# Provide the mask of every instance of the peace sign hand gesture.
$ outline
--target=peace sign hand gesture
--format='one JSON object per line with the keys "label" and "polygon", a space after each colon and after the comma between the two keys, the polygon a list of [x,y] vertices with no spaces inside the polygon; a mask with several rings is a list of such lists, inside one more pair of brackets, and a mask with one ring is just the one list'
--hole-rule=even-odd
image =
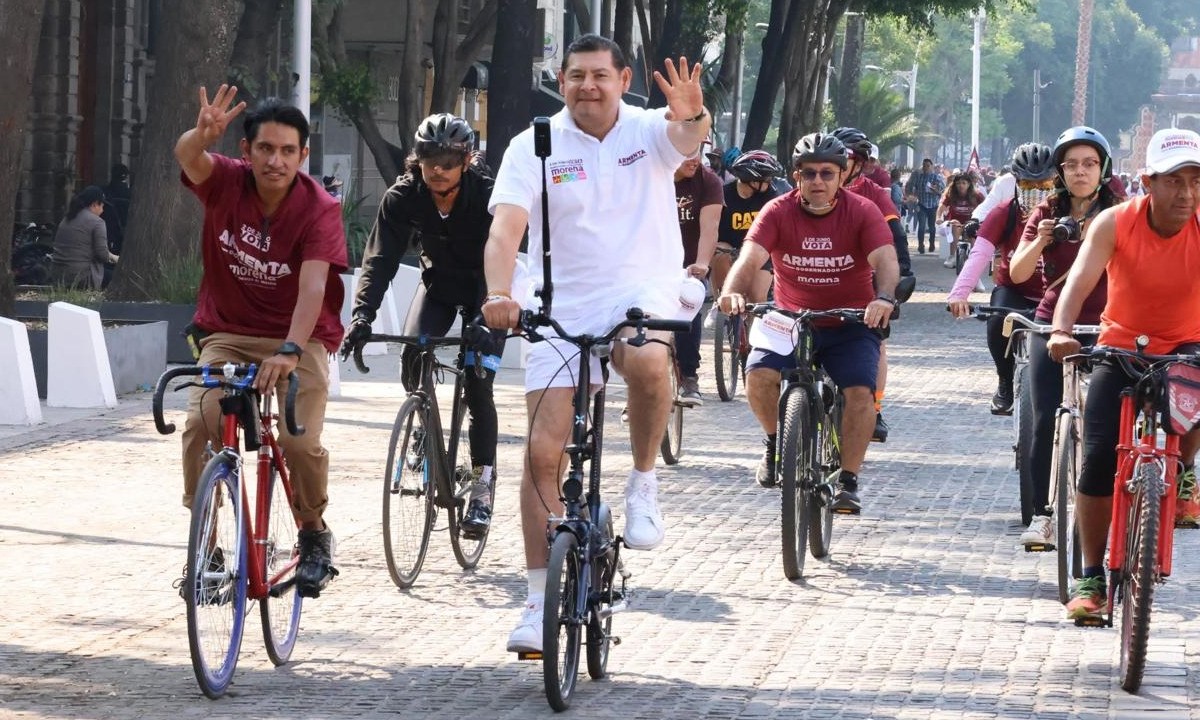
{"label": "peace sign hand gesture", "polygon": [[653,77],[667,101],[669,111],[666,119],[680,121],[687,120],[702,114],[704,109],[701,81],[702,65],[697,63],[689,67],[686,57],[680,56],[678,70],[670,57],[664,60],[666,75],[656,70]]}
{"label": "peace sign hand gesture", "polygon": [[210,146],[220,139],[226,130],[229,124],[247,106],[244,101],[229,109],[237,93],[237,88],[223,83],[218,89],[211,104],[208,100],[206,88],[202,86],[199,91],[200,108],[195,129],[205,148]]}

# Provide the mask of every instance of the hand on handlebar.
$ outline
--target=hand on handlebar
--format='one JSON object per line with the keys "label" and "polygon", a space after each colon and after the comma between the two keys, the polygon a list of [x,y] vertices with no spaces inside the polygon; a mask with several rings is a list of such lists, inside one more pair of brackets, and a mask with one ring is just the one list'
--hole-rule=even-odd
{"label": "hand on handlebar", "polygon": [[742,294],[730,292],[731,293],[724,293],[718,298],[717,303],[719,310],[729,316],[735,316],[743,314],[746,310],[747,305],[745,297]]}
{"label": "hand on handlebar", "polygon": [[1068,356],[1079,353],[1081,348],[1081,343],[1072,336],[1061,334],[1063,333],[1054,333],[1047,339],[1047,350],[1053,360],[1060,363]]}
{"label": "hand on handlebar", "polygon": [[481,312],[485,323],[488,328],[500,330],[508,330],[518,327],[522,310],[521,306],[517,301],[510,298],[495,297],[482,305]]}
{"label": "hand on handlebar", "polygon": [[277,383],[285,379],[295,370],[298,365],[300,358],[294,355],[275,354],[263,360],[259,367],[258,372],[254,380],[254,387],[259,393],[264,395],[273,391]]}
{"label": "hand on handlebar", "polygon": [[971,307],[969,301],[965,300],[949,300],[947,306],[948,311],[957,319],[962,319],[971,316]]}
{"label": "hand on handlebar", "polygon": [[356,347],[365,344],[372,333],[371,323],[364,318],[357,316],[353,321],[347,334],[339,350],[340,357],[344,361],[348,359]]}
{"label": "hand on handlebar", "polygon": [[863,321],[868,327],[881,329],[887,327],[891,316],[895,306],[892,303],[885,300],[876,299],[870,302],[864,309]]}

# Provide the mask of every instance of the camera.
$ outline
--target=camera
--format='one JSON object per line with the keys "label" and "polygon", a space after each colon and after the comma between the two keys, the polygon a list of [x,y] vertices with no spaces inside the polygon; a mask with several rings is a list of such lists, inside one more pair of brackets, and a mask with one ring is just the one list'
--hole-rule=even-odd
{"label": "camera", "polygon": [[1055,224],[1052,230],[1053,239],[1055,244],[1064,242],[1073,243],[1079,243],[1082,239],[1080,222],[1070,217],[1063,217],[1056,220]]}

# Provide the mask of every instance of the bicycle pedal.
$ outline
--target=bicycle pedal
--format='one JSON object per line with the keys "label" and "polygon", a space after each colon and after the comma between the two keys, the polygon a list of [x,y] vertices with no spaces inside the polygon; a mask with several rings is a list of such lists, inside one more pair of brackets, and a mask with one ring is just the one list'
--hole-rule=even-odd
{"label": "bicycle pedal", "polygon": [[1174,529],[1200,529],[1200,524],[1196,521],[1186,521],[1176,520],[1174,523]]}
{"label": "bicycle pedal", "polygon": [[861,509],[841,508],[835,507],[830,510],[834,514],[843,515],[847,515],[856,516],[861,515]]}
{"label": "bicycle pedal", "polygon": [[544,656],[542,652],[534,652],[527,651],[523,652],[516,652],[519,661],[542,661]]}
{"label": "bicycle pedal", "polygon": [[1027,553],[1038,552],[1052,552],[1056,550],[1056,546],[1054,544],[1044,543],[1024,543],[1024,548]]}

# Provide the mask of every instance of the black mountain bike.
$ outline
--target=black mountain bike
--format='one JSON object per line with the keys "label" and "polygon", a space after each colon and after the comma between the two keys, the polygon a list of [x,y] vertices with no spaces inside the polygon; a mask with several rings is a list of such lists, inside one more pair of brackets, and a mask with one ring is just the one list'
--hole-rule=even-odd
{"label": "black mountain bike", "polygon": [[[384,472],[382,500],[384,550],[390,576],[398,588],[407,589],[413,585],[422,567],[439,509],[446,510],[451,546],[456,559],[463,569],[474,569],[487,543],[488,531],[464,536],[462,524],[474,479],[465,424],[467,416],[464,372],[483,372],[479,364],[467,365],[470,344],[464,332],[463,337],[403,336],[372,334],[366,342],[390,342],[413,345],[420,350],[420,384],[401,405],[393,425]],[[449,425],[444,427],[435,387],[447,371],[454,376]],[[458,347],[454,364],[444,364],[435,353],[440,347]],[[362,373],[370,371],[363,361],[361,344],[354,349],[354,362]],[[459,308],[465,326],[469,319]]]}
{"label": "black mountain bike", "polygon": [[[523,312],[520,326],[530,343],[545,340],[538,328],[551,328],[561,339],[579,348],[573,403],[576,420],[566,452],[570,459],[568,474],[560,489],[565,510],[563,518],[551,518],[549,533],[550,548],[543,620],[543,654],[519,654],[520,659],[542,659],[545,690],[549,703],[557,712],[568,708],[576,683],[581,648],[586,633],[587,671],[593,679],[605,678],[610,646],[621,642],[611,634],[612,616],[627,606],[626,581],[630,575],[624,568],[620,558],[621,537],[614,535],[610,508],[601,499],[601,471],[608,352],[613,342],[625,342],[636,347],[652,342],[670,343],[644,335],[646,330],[687,331],[690,322],[648,318],[639,308],[630,308],[624,320],[602,336],[570,335],[552,318],[543,313]],[[590,359],[594,353],[602,358],[602,380],[599,391],[590,397],[591,376]],[[634,328],[635,336],[618,340],[617,336],[624,328]]]}
{"label": "black mountain bike", "polygon": [[840,430],[845,398],[813,356],[813,321],[823,318],[833,318],[848,322],[863,322],[864,310],[840,309],[821,311],[786,311],[768,303],[749,305],[746,311],[761,318],[772,311],[794,321],[797,340],[794,351],[798,366],[781,374],[776,455],[779,459],[777,470],[782,490],[782,540],[784,575],[791,580],[802,578],[806,554],[805,543],[815,559],[828,556],[831,545],[834,489],[830,479],[833,473],[841,467]]}

